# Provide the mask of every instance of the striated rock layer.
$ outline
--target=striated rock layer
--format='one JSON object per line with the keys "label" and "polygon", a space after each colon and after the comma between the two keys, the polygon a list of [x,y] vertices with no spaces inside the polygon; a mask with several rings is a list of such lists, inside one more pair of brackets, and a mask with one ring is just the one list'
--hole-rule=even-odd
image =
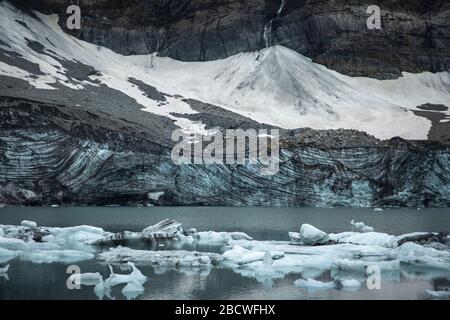
{"label": "striated rock layer", "polygon": [[[126,1],[109,0],[79,0],[83,18],[82,30],[71,33],[84,40],[104,46],[122,54],[142,54],[154,52],[180,60],[193,61],[213,60],[230,56],[243,51],[251,51],[278,44],[291,48],[336,71],[353,76],[368,76],[383,79],[400,77],[401,72],[444,71],[450,69],[450,2],[443,0],[426,1],[422,0],[380,0],[375,2],[370,0],[331,1],[319,0],[133,0]],[[65,28],[67,6],[75,2],[68,0],[14,0],[13,3],[48,13],[60,14],[60,25]],[[382,30],[369,30],[366,25],[368,17],[367,8],[375,4],[381,7],[382,15]]]}
{"label": "striated rock layer", "polygon": [[412,206],[450,206],[450,147],[430,142],[410,142],[399,139],[381,141],[362,133],[346,130],[315,131],[310,129],[302,129],[285,133],[281,143],[281,163],[279,173],[273,176],[261,176],[258,166],[191,165],[175,166],[170,158],[171,146],[157,141],[134,122],[109,119],[99,111],[88,111],[78,108],[76,113],[68,106],[37,102],[20,98],[0,97],[0,203],[19,205],[101,205],[124,204],[184,205],[303,206]]}

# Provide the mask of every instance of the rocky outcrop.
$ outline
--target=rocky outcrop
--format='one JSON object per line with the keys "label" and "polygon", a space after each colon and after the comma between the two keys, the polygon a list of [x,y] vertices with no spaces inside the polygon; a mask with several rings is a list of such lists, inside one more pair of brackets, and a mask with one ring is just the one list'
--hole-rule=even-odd
{"label": "rocky outcrop", "polygon": [[286,133],[281,140],[281,162],[278,174],[271,176],[262,176],[258,166],[250,165],[191,165],[175,166],[170,157],[171,145],[158,141],[134,122],[110,118],[98,111],[87,111],[80,106],[75,113],[70,106],[39,102],[18,98],[2,97],[0,112],[0,203],[19,205],[107,205],[118,204],[191,205],[330,206],[396,206],[425,207],[450,205],[450,148],[437,143],[407,141],[399,139],[381,141],[357,131],[341,130],[318,131],[303,129]]}
{"label": "rocky outcrop", "polygon": [[[450,3],[445,0],[426,1],[420,0],[395,1],[387,0],[376,1],[382,11],[382,30],[369,30],[366,25],[368,7],[374,3],[368,0],[335,1],[313,0],[238,0],[171,0],[153,1],[143,0],[121,1],[102,0],[98,1],[80,0],[83,16],[82,30],[71,33],[84,40],[108,47],[117,52],[128,55],[157,52],[161,55],[189,61],[212,60],[229,56],[244,51],[251,51],[278,44],[291,48],[330,68],[351,76],[368,76],[383,79],[399,77],[402,71],[411,72],[431,71],[436,72],[450,69]],[[47,13],[57,13],[61,16],[60,25],[65,29],[66,7],[74,1],[64,0],[12,1],[26,9],[32,8]]]}

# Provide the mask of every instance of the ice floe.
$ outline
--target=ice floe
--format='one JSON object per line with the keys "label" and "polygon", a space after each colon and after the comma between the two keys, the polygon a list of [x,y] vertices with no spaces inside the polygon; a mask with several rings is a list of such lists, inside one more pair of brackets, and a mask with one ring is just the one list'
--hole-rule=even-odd
{"label": "ice floe", "polygon": [[381,247],[390,248],[396,248],[398,244],[397,238],[395,236],[386,234],[387,233],[371,232],[362,233],[358,232],[344,232],[336,234],[330,234],[330,239],[338,243],[349,243],[359,245],[377,246]]}
{"label": "ice floe", "polygon": [[5,263],[17,257],[17,252],[6,249],[0,247],[0,263]]}
{"label": "ice floe", "polygon": [[131,281],[126,284],[126,285],[122,290],[122,294],[129,300],[135,299],[136,298],[141,294],[144,292],[144,288],[142,284],[139,281],[135,280],[131,280]]}
{"label": "ice floe", "polygon": [[95,286],[99,284],[103,279],[100,273],[96,272],[98,273],[92,273],[72,274],[69,278],[68,280],[73,283],[79,283],[80,285],[91,286]]}
{"label": "ice floe", "polygon": [[[129,274],[116,274],[114,271],[112,266],[111,265],[109,266],[110,270],[110,274],[109,278],[105,280],[105,283],[109,286],[115,286],[124,283],[128,283],[132,281],[132,280],[136,280],[131,273]],[[145,282],[145,281],[146,280],[142,281]]]}
{"label": "ice floe", "polygon": [[353,219],[350,223],[352,227],[352,231],[364,233],[371,232],[375,231],[374,230],[374,228],[365,224],[364,222],[355,222]]}
{"label": "ice floe", "polygon": [[299,279],[294,282],[295,286],[309,290],[307,291],[327,290],[331,289],[344,290],[358,290],[361,286],[361,282],[355,279],[339,280],[324,282],[309,278],[305,280],[303,279]]}
{"label": "ice floe", "polygon": [[248,240],[252,240],[252,238],[246,234],[242,232],[223,232],[208,231],[204,232],[199,232],[192,234],[193,238],[200,242],[214,244],[226,244],[233,240],[239,240],[243,239]]}
{"label": "ice floe", "polygon": [[433,248],[422,246],[412,242],[407,242],[397,248],[396,252],[398,257],[401,262],[423,267],[450,270],[450,250],[437,250]]}
{"label": "ice floe", "polygon": [[36,222],[24,220],[20,226],[0,225],[0,261],[10,260],[17,257],[24,261],[29,261],[37,263],[52,263],[56,262],[67,263],[71,263],[86,260],[93,259],[95,250],[88,242],[104,237],[109,234],[102,229],[90,226],[82,226],[63,228],[39,227]]}
{"label": "ice floe", "polygon": [[300,229],[300,239],[304,244],[309,245],[323,244],[329,241],[329,235],[324,232],[308,224],[303,224]]}
{"label": "ice floe", "polygon": [[137,250],[119,246],[115,248],[111,248],[107,251],[101,253],[96,256],[98,260],[108,263],[112,263],[133,262],[140,265],[174,266],[181,267],[196,267],[209,266],[215,264],[222,259],[220,254],[204,252],[177,250],[158,251],[142,250]]}
{"label": "ice floe", "polygon": [[[447,233],[427,233],[419,232],[396,236],[370,230],[364,223],[351,221],[358,232],[350,231],[328,234],[309,224],[303,224],[298,233],[289,232],[290,241],[258,241],[241,232],[196,231],[193,227],[184,231],[181,223],[167,219],[137,232],[111,233],[92,226],[81,226],[65,228],[41,227],[31,221],[22,222],[20,226],[0,225],[0,263],[5,263],[15,258],[36,263],[70,263],[94,258],[101,263],[110,265],[111,273],[105,281],[100,273],[86,273],[79,275],[81,283],[95,286],[94,293],[100,298],[109,297],[112,286],[124,284],[123,293],[127,298],[134,298],[142,293],[142,286],[148,279],[136,266],[147,265],[153,267],[155,275],[172,270],[189,274],[195,273],[207,278],[212,268],[227,268],[244,277],[252,278],[270,288],[275,279],[283,278],[288,274],[298,274],[302,277],[294,285],[310,290],[316,289],[357,290],[369,275],[370,266],[376,266],[382,273],[385,281],[399,281],[401,276],[414,279],[426,271],[427,279],[437,276],[448,277],[450,273],[450,250]],[[173,250],[152,250],[148,240],[155,242],[162,240],[175,243],[190,250],[179,250],[177,244]],[[197,244],[214,246],[218,252],[197,251]],[[139,249],[118,245],[133,240],[141,242]],[[113,267],[127,268],[127,274],[114,273]],[[321,283],[320,279],[329,279]]]}

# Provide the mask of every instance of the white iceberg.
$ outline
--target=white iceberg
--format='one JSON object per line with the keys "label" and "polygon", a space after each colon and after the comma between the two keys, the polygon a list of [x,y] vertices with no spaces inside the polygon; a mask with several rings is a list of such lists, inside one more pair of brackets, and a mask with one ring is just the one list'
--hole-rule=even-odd
{"label": "white iceberg", "polygon": [[288,234],[291,241],[294,242],[301,242],[301,238],[300,233],[296,232],[289,232]]}
{"label": "white iceberg", "polygon": [[332,289],[343,290],[356,291],[361,287],[361,283],[357,280],[353,279],[341,280],[337,280],[326,282],[319,281],[311,278],[305,279],[299,279],[294,282],[295,286],[309,290],[307,291],[327,290]]}
{"label": "white iceberg", "polygon": [[179,250],[163,251],[136,250],[120,246],[116,248],[112,248],[108,251],[103,252],[97,255],[97,259],[109,263],[134,262],[143,265],[189,267],[201,267],[210,266],[218,261],[222,259],[221,255],[214,253]]}
{"label": "white iceberg", "polygon": [[342,259],[338,259],[332,263],[331,268],[333,270],[338,271],[357,272],[365,274],[369,266],[375,266],[379,267],[381,271],[400,271],[400,260],[382,261],[370,261],[356,260]]}
{"label": "white iceberg", "polygon": [[17,257],[18,253],[15,251],[10,250],[6,249],[0,247],[0,263],[5,263]]}
{"label": "white iceberg", "polygon": [[267,260],[270,256],[271,261],[279,259],[284,256],[284,252],[278,251],[272,251],[274,252],[266,251],[260,251],[248,250],[236,244],[233,248],[223,253],[222,257],[226,259],[231,260],[238,264],[246,264],[257,261],[262,261],[265,259]]}
{"label": "white iceberg", "polygon": [[302,288],[306,288],[308,290],[326,290],[335,288],[335,283],[333,282],[324,282],[308,278],[307,280],[301,279],[299,279],[294,282],[295,286]]}
{"label": "white iceberg", "polygon": [[422,246],[412,242],[407,242],[397,248],[396,252],[399,260],[403,263],[431,268],[434,268],[446,270],[450,270],[450,250],[437,250],[433,248]]}
{"label": "white iceberg", "polygon": [[27,220],[23,220],[21,223],[21,226],[29,228],[37,228],[37,224],[36,222]]}
{"label": "white iceberg", "polygon": [[106,285],[112,287],[123,283],[127,283],[133,280],[131,276],[131,274],[118,274],[114,273],[113,267],[110,265],[109,264],[110,272],[110,276],[105,281]]}
{"label": "white iceberg", "polygon": [[131,280],[133,281],[128,282],[126,286],[122,289],[122,293],[127,299],[128,300],[132,300],[136,298],[141,294],[143,293],[145,289],[141,283],[135,280]]}
{"label": "white iceberg", "polygon": [[37,249],[34,250],[23,252],[19,255],[19,258],[24,261],[29,261],[35,263],[54,263],[58,262],[63,263],[73,263],[92,259],[95,257],[94,254],[87,252],[72,250],[41,250]]}
{"label": "white iceberg", "polygon": [[109,298],[109,299],[113,299],[113,297],[111,295],[111,287],[105,283],[102,276],[100,280],[100,281],[95,285],[94,290],[95,295],[97,296],[99,300],[103,300],[103,299],[105,296]]}
{"label": "white iceberg", "polygon": [[373,232],[360,233],[358,232],[341,232],[343,233],[331,234],[329,235],[331,240],[335,241],[338,243],[348,243],[361,245],[376,246],[388,248],[396,248],[398,245],[397,237],[385,233]]}
{"label": "white iceberg", "polygon": [[300,239],[303,244],[307,245],[311,245],[324,244],[329,241],[329,237],[328,234],[320,230],[309,224],[303,224],[300,229]]}
{"label": "white iceberg", "polygon": [[5,256],[13,257],[19,257],[21,260],[39,263],[51,263],[56,262],[71,263],[94,258],[95,249],[86,243],[88,242],[103,237],[108,234],[103,229],[89,226],[82,226],[62,228],[38,227],[35,222],[24,220],[21,226],[0,225],[0,260],[5,260]]}
{"label": "white iceberg", "polygon": [[363,222],[356,222],[353,220],[352,219],[350,223],[352,227],[352,231],[363,233],[372,232],[374,231],[374,228],[367,225]]}
{"label": "white iceberg", "polygon": [[131,267],[132,271],[130,275],[131,279],[132,279],[139,282],[140,283],[144,283],[147,281],[148,277],[142,274],[142,272],[137,268],[133,262],[128,262],[127,264]]}
{"label": "white iceberg", "polygon": [[69,277],[69,281],[73,283],[77,283],[81,285],[90,286],[94,286],[98,285],[102,280],[103,282],[103,278],[100,273],[96,272],[98,273],[89,273],[73,274]]}
{"label": "white iceberg", "polygon": [[141,232],[143,237],[149,239],[168,239],[179,238],[182,234],[182,224],[176,221],[168,219],[164,219],[166,220],[161,221],[156,224],[145,229]]}
{"label": "white iceberg", "polygon": [[201,243],[214,244],[226,244],[234,240],[252,240],[252,238],[245,233],[241,232],[225,232],[205,231],[195,233],[191,236],[197,241]]}

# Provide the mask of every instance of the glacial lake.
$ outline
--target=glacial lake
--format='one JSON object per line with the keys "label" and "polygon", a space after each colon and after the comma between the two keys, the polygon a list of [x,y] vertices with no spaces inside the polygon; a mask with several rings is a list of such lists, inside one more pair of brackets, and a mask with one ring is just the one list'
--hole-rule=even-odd
{"label": "glacial lake", "polygon": [[[329,209],[307,208],[240,208],[206,207],[159,207],[127,208],[123,207],[55,208],[37,208],[5,207],[0,209],[0,224],[19,225],[22,220],[36,221],[40,226],[61,227],[88,225],[99,227],[112,232],[127,231],[139,231],[166,218],[173,219],[183,223],[184,229],[195,228],[200,231],[238,231],[245,232],[256,240],[268,240],[289,241],[288,231],[297,231],[303,223],[308,223],[328,233],[336,233],[350,231],[350,220],[362,221],[376,229],[374,231],[397,235],[413,232],[434,232],[450,230],[450,209],[386,209],[382,212],[371,209],[355,209],[343,208]],[[300,278],[300,274],[290,273],[279,279],[274,279],[270,284],[258,282],[255,278],[246,277],[227,268],[213,267],[208,274],[193,270],[172,270],[164,273],[158,272],[151,266],[138,267],[150,279],[144,284],[145,290],[137,299],[350,299],[427,299],[426,289],[434,290],[442,279],[450,279],[450,270],[402,269],[396,278],[382,280],[380,290],[369,290],[364,283],[357,291],[350,291],[333,289],[317,291],[296,287],[293,282]],[[0,263],[0,268],[6,264],[10,264],[9,279],[0,276],[0,299],[98,299],[93,291],[93,287],[84,286],[79,290],[68,290],[66,283],[68,275],[66,271],[67,263],[38,264],[15,259],[5,263]],[[108,265],[92,260],[76,263],[83,272],[100,272],[106,279],[109,275]],[[125,299],[121,292],[122,286],[115,286],[111,295],[116,299]],[[197,246],[191,250],[217,252],[220,248]],[[329,275],[325,274],[320,279],[329,279]]]}

